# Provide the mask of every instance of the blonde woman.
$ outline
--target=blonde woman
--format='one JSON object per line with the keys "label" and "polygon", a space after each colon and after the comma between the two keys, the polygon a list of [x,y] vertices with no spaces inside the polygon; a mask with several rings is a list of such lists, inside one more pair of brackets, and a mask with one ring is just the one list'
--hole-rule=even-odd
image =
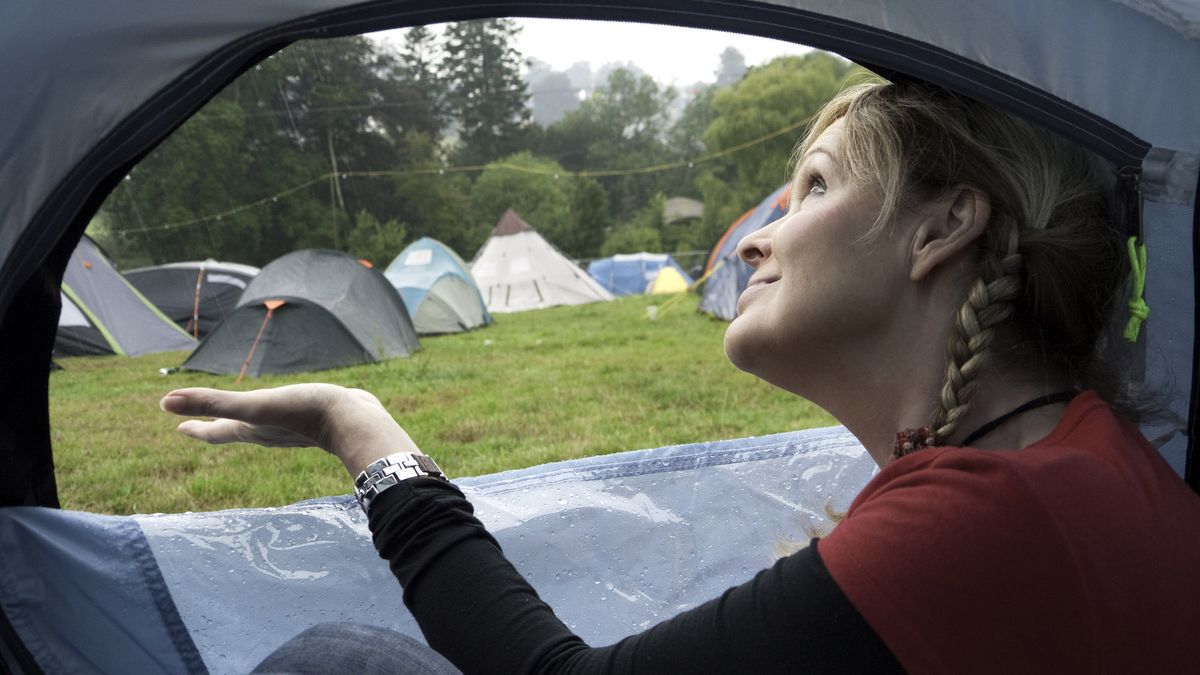
{"label": "blonde woman", "polygon": [[[371,529],[430,645],[465,672],[1054,672],[1183,672],[1196,668],[1192,634],[1200,622],[1200,499],[1174,474],[1128,419],[1135,409],[1098,355],[1124,273],[1122,238],[1110,222],[1102,167],[1083,150],[1006,114],[934,87],[915,84],[870,84],[845,92],[827,105],[800,146],[790,213],[740,242],[739,253],[755,270],[724,340],[727,354],[737,367],[823,406],[855,433],[881,468],[831,533],[715,599],[615,645],[590,648],[568,630],[511,566],[464,499],[371,395],[327,385],[303,385],[245,393],[192,389],[170,392],[162,404],[168,412],[217,418],[183,422],[180,431],[199,440],[321,447],[340,457],[353,477],[392,453],[410,453],[376,465],[362,477]],[[286,669],[291,646],[259,668]],[[410,661],[395,655],[393,670]]]}

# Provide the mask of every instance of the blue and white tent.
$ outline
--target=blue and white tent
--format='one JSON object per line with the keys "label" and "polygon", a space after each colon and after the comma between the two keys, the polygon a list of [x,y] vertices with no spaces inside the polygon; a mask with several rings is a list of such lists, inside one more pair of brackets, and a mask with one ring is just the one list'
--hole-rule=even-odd
{"label": "blue and white tent", "polygon": [[746,212],[728,228],[711,252],[705,270],[706,281],[699,309],[727,321],[732,321],[737,315],[737,301],[741,293],[746,287],[753,270],[737,256],[737,244],[747,235],[773,222],[784,215],[787,211],[790,194],[790,185],[784,185],[772,193],[756,206]]}
{"label": "blue and white tent", "polygon": [[589,263],[587,271],[590,276],[615,296],[634,295],[648,293],[664,267],[674,268],[689,287],[694,282],[670,255],[643,252],[631,254],[618,254],[611,257],[598,259]]}
{"label": "blue and white tent", "polygon": [[384,273],[389,282],[398,290],[409,312],[416,330],[420,334],[441,334],[467,331],[492,323],[493,320],[465,263],[454,251],[436,239],[424,237],[409,245],[389,264]]}

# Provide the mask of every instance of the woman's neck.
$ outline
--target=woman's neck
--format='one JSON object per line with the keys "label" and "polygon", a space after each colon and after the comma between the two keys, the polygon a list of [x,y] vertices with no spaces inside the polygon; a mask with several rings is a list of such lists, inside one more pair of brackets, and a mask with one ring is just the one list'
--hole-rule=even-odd
{"label": "woman's neck", "polygon": [[[938,402],[938,394],[942,386],[942,373],[937,369],[916,366],[912,360],[889,369],[875,369],[874,376],[865,374],[857,380],[866,386],[854,390],[836,389],[833,397],[813,397],[814,401],[829,411],[855,435],[882,468],[892,457],[898,432],[928,425]],[[958,445],[973,431],[1032,400],[1072,388],[1066,378],[1022,368],[990,366],[977,378],[976,389],[967,412],[949,438],[943,440],[945,445]],[[972,443],[971,447],[993,450],[1024,448],[1042,439],[1055,428],[1066,406],[1066,402],[1056,402],[1015,415]]]}

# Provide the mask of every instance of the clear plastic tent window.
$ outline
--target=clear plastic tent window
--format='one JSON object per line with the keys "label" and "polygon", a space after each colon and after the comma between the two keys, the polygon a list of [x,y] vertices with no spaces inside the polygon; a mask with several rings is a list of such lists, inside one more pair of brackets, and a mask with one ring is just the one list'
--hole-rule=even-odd
{"label": "clear plastic tent window", "polygon": [[[99,667],[104,672],[123,672],[155,658],[166,672],[195,672],[186,665],[199,659],[212,673],[244,673],[282,642],[311,625],[328,621],[365,621],[420,637],[419,629],[402,604],[400,588],[372,546],[363,515],[350,495],[304,502],[283,508],[121,517],[31,509],[0,510],[0,604],[35,657],[52,659],[64,672]],[[801,541],[828,527],[827,507],[843,510],[876,468],[860,444],[840,426],[761,437],[677,446],[582,459],[457,481],[514,564],[568,625],[593,645],[608,644],[712,598],[773,563],[780,542]],[[63,575],[88,581],[69,594],[46,593]],[[139,636],[133,653],[114,654],[105,644],[130,644],[129,634]],[[112,618],[107,623],[94,620],[101,613]]]}

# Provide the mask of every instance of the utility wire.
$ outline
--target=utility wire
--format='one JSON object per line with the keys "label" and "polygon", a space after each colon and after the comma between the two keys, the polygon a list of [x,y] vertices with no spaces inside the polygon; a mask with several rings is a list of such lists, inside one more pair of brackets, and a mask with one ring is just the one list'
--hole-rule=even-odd
{"label": "utility wire", "polygon": [[[476,172],[488,169],[499,169],[535,175],[561,176],[585,178],[614,177],[654,173],[682,168],[691,168],[695,165],[715,160],[758,145],[798,129],[807,124],[812,117],[808,117],[749,141],[694,158],[629,169],[569,171],[558,171],[507,164],[472,165],[452,167],[340,172],[336,175],[341,178],[358,177],[391,177]],[[270,196],[246,203],[218,213],[182,221],[122,231],[121,236],[147,232],[169,230],[222,219],[268,203],[276,202],[281,198],[335,177],[334,172],[328,172],[310,180]]]}

